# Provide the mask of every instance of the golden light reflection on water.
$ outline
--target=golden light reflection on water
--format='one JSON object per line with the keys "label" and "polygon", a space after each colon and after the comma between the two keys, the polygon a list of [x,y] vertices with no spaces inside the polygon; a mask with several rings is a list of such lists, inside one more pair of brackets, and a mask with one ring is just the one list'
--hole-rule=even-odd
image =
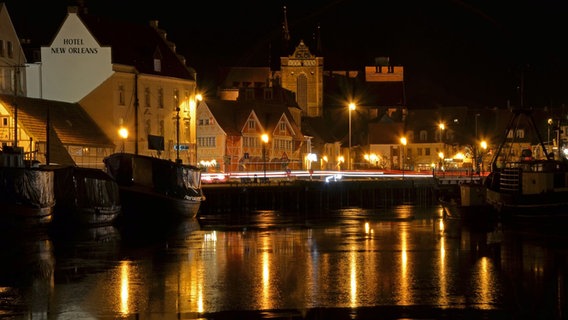
{"label": "golden light reflection on water", "polygon": [[[253,310],[272,310],[282,308],[307,308],[321,306],[341,306],[355,308],[370,305],[386,305],[409,306],[416,304],[432,304],[444,307],[451,307],[463,302],[462,295],[456,293],[455,283],[462,281],[452,268],[459,256],[448,255],[448,247],[462,249],[458,245],[465,240],[446,236],[444,221],[438,218],[426,221],[398,220],[375,220],[361,219],[355,216],[340,225],[309,229],[258,230],[252,229],[201,232],[199,237],[187,243],[186,260],[179,265],[178,303],[177,308],[182,312],[210,312],[245,303],[244,307]],[[491,291],[490,269],[486,260],[476,275],[476,297],[471,298],[472,302],[490,306],[495,293]],[[128,291],[127,266],[123,266],[123,290]],[[128,313],[128,295],[124,295],[123,312]]]}
{"label": "golden light reflection on water", "polygon": [[352,245],[349,257],[350,271],[350,299],[351,307],[357,307],[357,274],[358,276],[357,269],[357,249],[353,246]]}
{"label": "golden light reflection on water", "polygon": [[494,285],[494,281],[492,279],[492,272],[493,272],[491,263],[487,257],[482,257],[476,264],[476,276],[474,279],[474,287],[476,291],[476,303],[480,309],[491,309],[491,304],[495,297],[493,295],[494,291],[490,287]]}
{"label": "golden light reflection on water", "polygon": [[262,284],[261,305],[263,309],[270,309],[271,305],[271,301],[270,288],[271,290],[270,281],[270,258],[268,250],[269,246],[269,237],[263,237],[262,242],[263,242],[262,246],[264,249],[261,255],[262,276],[261,274]]}
{"label": "golden light reflection on water", "polygon": [[129,276],[130,270],[128,261],[122,261],[120,267],[121,272],[120,283],[121,283],[120,288],[120,300],[121,302],[120,307],[120,311],[124,316],[130,313],[129,306]]}
{"label": "golden light reflection on water", "polygon": [[408,254],[407,250],[408,238],[408,232],[404,228],[400,234],[401,259],[400,264],[400,276],[399,280],[400,286],[398,297],[399,305],[408,305],[412,303],[412,294],[411,281],[408,272]]}
{"label": "golden light reflection on water", "polygon": [[[439,301],[439,305],[446,306],[449,304],[448,298],[448,291],[447,286],[448,288],[446,269],[446,250],[445,246],[446,242],[446,238],[443,234],[440,239],[440,250],[439,255],[440,253],[439,262],[439,286],[440,290],[438,296]],[[443,221],[440,224],[440,229],[443,230]]]}

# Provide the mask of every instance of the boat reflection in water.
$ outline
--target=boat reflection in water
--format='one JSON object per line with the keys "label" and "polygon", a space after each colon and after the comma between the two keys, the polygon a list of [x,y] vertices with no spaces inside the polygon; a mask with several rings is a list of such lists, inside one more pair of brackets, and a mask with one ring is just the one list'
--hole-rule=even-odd
{"label": "boat reflection in water", "polygon": [[30,229],[26,228],[20,229],[14,228],[10,230],[4,229],[0,234],[0,318],[17,319],[47,319],[49,311],[49,300],[52,295],[55,286],[54,281],[54,275],[55,261],[53,244],[45,229]]}
{"label": "boat reflection in water", "polygon": [[548,232],[536,232],[529,228],[496,224],[473,229],[458,219],[444,220],[442,207],[423,208],[398,206],[393,208],[372,211],[353,208],[307,216],[303,213],[295,215],[266,211],[245,214],[207,215],[176,225],[148,241],[124,241],[123,235],[112,241],[98,242],[75,239],[55,240],[55,280],[46,309],[63,319],[79,315],[96,318],[180,319],[256,319],[269,318],[292,319],[376,319],[378,314],[382,318],[482,319],[521,319],[530,318],[559,319],[566,311],[565,281],[568,263],[565,236]]}

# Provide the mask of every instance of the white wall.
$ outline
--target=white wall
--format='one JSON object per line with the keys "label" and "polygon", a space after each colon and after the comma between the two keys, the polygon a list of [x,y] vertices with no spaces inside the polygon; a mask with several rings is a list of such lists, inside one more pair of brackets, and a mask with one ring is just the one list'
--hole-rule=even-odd
{"label": "white wall", "polygon": [[69,13],[58,33],[50,46],[41,48],[42,67],[41,80],[44,99],[75,103],[84,97],[112,75],[111,52],[111,47],[101,47],[75,13]]}

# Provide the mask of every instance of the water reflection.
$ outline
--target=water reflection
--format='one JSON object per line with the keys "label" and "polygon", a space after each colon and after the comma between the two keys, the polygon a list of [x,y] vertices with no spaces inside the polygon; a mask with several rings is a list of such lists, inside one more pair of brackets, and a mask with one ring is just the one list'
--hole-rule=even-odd
{"label": "water reflection", "polygon": [[563,319],[566,308],[566,238],[562,233],[536,232],[532,228],[495,224],[481,226],[443,219],[440,208],[420,208],[401,206],[392,209],[369,211],[351,208],[320,215],[284,215],[278,212],[266,211],[244,215],[203,217],[199,220],[182,221],[166,228],[139,227],[119,228],[110,227],[34,234],[23,237],[15,234],[2,237],[2,262],[0,272],[0,316],[21,316],[27,318],[77,318],[198,319],[247,318],[374,319],[378,313],[387,318],[432,318],[443,319],[488,318],[511,319],[537,317],[549,319]]}

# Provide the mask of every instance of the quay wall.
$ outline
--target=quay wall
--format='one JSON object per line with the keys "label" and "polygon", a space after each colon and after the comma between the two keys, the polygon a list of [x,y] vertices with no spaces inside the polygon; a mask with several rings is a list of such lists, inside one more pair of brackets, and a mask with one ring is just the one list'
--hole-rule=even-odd
{"label": "quay wall", "polygon": [[301,180],[264,183],[204,184],[203,189],[206,199],[201,205],[200,214],[229,213],[243,213],[261,210],[271,210],[302,213],[323,211],[353,207],[368,209],[383,208],[403,204],[411,204],[421,206],[430,206],[438,203],[439,185],[434,178],[409,178],[405,179],[345,180],[332,182]]}

